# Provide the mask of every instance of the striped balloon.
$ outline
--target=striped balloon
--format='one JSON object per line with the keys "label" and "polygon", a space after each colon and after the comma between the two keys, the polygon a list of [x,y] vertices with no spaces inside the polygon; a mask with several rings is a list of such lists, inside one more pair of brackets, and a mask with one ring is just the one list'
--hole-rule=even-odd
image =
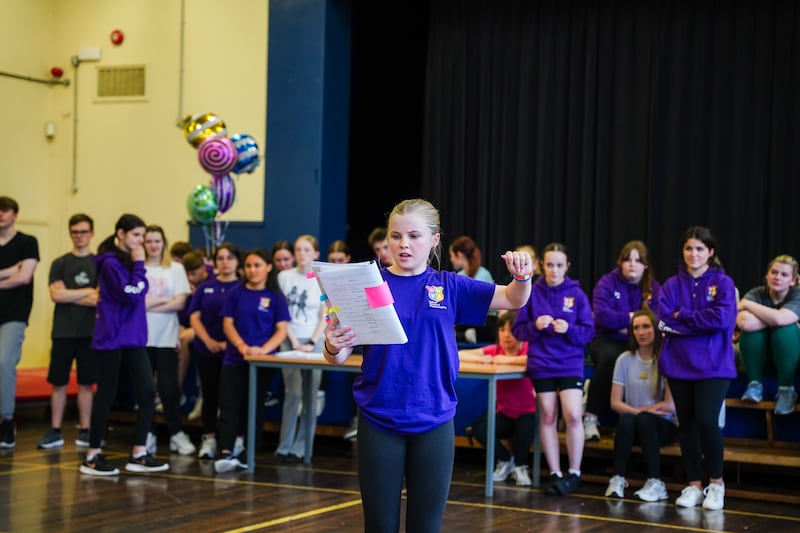
{"label": "striped balloon", "polygon": [[218,135],[225,136],[227,135],[226,125],[222,119],[213,113],[200,113],[184,120],[184,132],[186,139],[194,148],[198,148],[201,143],[208,138]]}
{"label": "striped balloon", "polygon": [[223,175],[227,174],[233,170],[237,162],[237,153],[232,141],[226,137],[219,136],[215,136],[206,139],[200,145],[198,149],[198,158],[201,165],[206,171],[213,175]]}
{"label": "striped balloon", "polygon": [[212,176],[211,183],[211,187],[215,194],[217,201],[219,213],[225,213],[230,209],[235,201],[235,193],[236,195],[235,184],[233,178],[227,174],[225,175],[218,175]]}
{"label": "striped balloon", "polygon": [[238,160],[236,165],[233,170],[234,173],[252,173],[258,166],[260,162],[260,157],[258,151],[258,146],[253,137],[247,134],[240,134],[236,133],[230,137],[236,148],[238,156]]}

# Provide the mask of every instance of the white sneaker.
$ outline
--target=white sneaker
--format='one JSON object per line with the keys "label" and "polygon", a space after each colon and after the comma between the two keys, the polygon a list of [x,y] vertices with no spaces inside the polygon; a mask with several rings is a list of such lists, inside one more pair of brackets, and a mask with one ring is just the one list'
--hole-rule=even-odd
{"label": "white sneaker", "polygon": [[154,457],[156,455],[157,447],[157,438],[155,434],[151,432],[148,432],[146,440],[146,452]]}
{"label": "white sneaker", "polygon": [[532,482],[528,472],[528,468],[527,465],[522,465],[518,466],[515,466],[511,474],[511,475],[515,480],[515,484],[518,486],[531,486]]}
{"label": "white sneaker", "polygon": [[513,457],[508,461],[498,461],[496,468],[493,474],[493,482],[502,482],[506,480],[513,470],[515,466]]}
{"label": "white sneaker", "polygon": [[689,485],[682,490],[680,495],[676,500],[676,505],[681,507],[690,508],[694,507],[703,503],[704,498],[703,491],[693,485]]}
{"label": "white sneaker", "polygon": [[350,425],[346,431],[343,436],[344,439],[352,441],[357,439],[358,429],[358,416],[353,416],[352,420]]}
{"label": "white sneaker", "polygon": [[702,505],[703,509],[710,510],[721,510],[724,506],[724,501],[725,489],[724,484],[711,483],[703,491],[705,498]]}
{"label": "white sneaker", "polygon": [[170,437],[170,451],[177,452],[181,455],[190,455],[195,453],[196,449],[187,435],[182,431],[180,431]]}
{"label": "white sneaker", "polygon": [[234,447],[231,455],[234,457],[239,457],[243,453],[245,449],[244,442],[244,438],[241,436],[237,436],[235,440]]}
{"label": "white sneaker", "polygon": [[600,434],[598,428],[598,421],[596,416],[592,415],[587,415],[583,417],[584,434],[585,440],[600,440]]}
{"label": "white sneaker", "polygon": [[198,456],[201,459],[213,459],[216,454],[217,445],[215,437],[207,437],[205,434],[202,438],[202,442],[200,450]]}
{"label": "white sneaker", "polygon": [[618,475],[614,475],[609,481],[608,486],[605,492],[605,497],[611,497],[624,498],[624,489],[628,487],[628,483],[623,476]]}
{"label": "white sneaker", "polygon": [[655,478],[648,478],[642,489],[635,492],[634,495],[640,499],[647,502],[655,502],[669,499],[664,483],[660,480]]}
{"label": "white sneaker", "polygon": [[228,455],[214,462],[214,469],[216,473],[224,473],[232,471],[238,468],[245,469],[248,467],[239,461],[239,459],[230,455]]}

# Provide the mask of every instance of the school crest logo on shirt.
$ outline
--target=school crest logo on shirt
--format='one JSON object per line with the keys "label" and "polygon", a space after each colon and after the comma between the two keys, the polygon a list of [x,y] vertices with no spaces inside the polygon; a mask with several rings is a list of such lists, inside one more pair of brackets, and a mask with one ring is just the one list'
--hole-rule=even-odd
{"label": "school crest logo on shirt", "polygon": [[707,287],[707,292],[706,297],[707,301],[714,301],[715,298],[717,294],[717,287],[716,285],[712,285]]}
{"label": "school crest logo on shirt", "polygon": [[444,300],[443,287],[441,286],[426,286],[426,289],[429,306],[431,308],[445,308],[439,304]]}
{"label": "school crest logo on shirt", "polygon": [[271,298],[267,297],[261,297],[259,300],[258,310],[261,311],[266,311],[270,306],[271,302]]}
{"label": "school crest logo on shirt", "polygon": [[616,300],[620,300],[621,298],[621,293],[617,290],[615,290],[613,295]]}
{"label": "school crest logo on shirt", "polygon": [[562,307],[562,311],[571,313],[574,311],[575,299],[574,297],[566,297],[566,295],[563,299]]}

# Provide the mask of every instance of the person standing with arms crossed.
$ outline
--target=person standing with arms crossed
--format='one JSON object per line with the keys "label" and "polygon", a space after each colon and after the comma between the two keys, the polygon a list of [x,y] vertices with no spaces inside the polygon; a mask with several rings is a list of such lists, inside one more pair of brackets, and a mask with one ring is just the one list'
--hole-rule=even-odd
{"label": "person standing with arms crossed", "polygon": [[77,403],[79,416],[79,432],[75,442],[77,446],[85,447],[89,446],[89,432],[93,395],[93,386],[96,380],[97,355],[91,347],[91,340],[94,329],[97,298],[97,276],[94,257],[89,247],[94,234],[92,218],[85,214],[79,213],[70,217],[68,225],[73,247],[71,251],[54,260],[50,268],[49,281],[50,296],[55,304],[53,316],[51,357],[47,380],[52,385],[51,400],[51,427],[37,443],[37,448],[48,449],[64,446],[62,424],[67,398],[67,388],[74,359],[76,363],[78,383]]}
{"label": "person standing with arms crossed", "polygon": [[[455,445],[453,420],[457,402],[455,383],[459,367],[458,348],[453,330],[456,323],[483,323],[490,309],[517,309],[527,301],[531,288],[532,261],[529,254],[509,251],[502,256],[508,270],[516,279],[508,285],[496,285],[430,267],[431,260],[441,269],[442,246],[439,211],[424,199],[409,199],[396,204],[388,218],[388,241],[395,264],[379,271],[394,299],[394,306],[409,341],[405,344],[363,346],[362,374],[355,380],[354,395],[359,410],[358,471],[363,506],[365,531],[395,533],[399,530],[403,481],[407,488],[406,530],[415,533],[439,533],[451,482]],[[349,326],[343,326],[334,317],[327,327],[323,355],[330,364],[344,364],[359,339]]]}
{"label": "person standing with arms crossed", "polygon": [[16,367],[21,358],[22,345],[33,302],[33,276],[39,260],[38,242],[36,238],[16,230],[16,224],[19,208],[18,203],[12,198],[0,195],[0,449],[14,448],[16,432],[14,421],[17,376]]}
{"label": "person standing with arms crossed", "polygon": [[[663,284],[654,308],[659,319],[659,328],[665,335],[659,367],[661,372],[667,379],[673,398],[679,423],[679,440],[685,469],[689,484],[682,491],[675,504],[681,507],[691,508],[701,504],[705,510],[721,510],[724,506],[723,458],[724,446],[722,432],[719,426],[719,414],[732,379],[738,377],[732,343],[737,310],[736,291],[733,280],[725,274],[717,254],[718,248],[716,240],[708,228],[696,226],[688,229],[681,239],[683,262],[677,273]],[[702,487],[702,471],[703,459],[706,464],[710,481],[706,489]]]}

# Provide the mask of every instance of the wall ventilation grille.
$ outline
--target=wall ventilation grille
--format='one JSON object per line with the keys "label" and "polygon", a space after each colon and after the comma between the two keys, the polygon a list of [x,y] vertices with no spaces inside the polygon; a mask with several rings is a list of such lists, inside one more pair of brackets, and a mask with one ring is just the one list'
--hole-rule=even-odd
{"label": "wall ventilation grille", "polygon": [[116,66],[112,67],[98,67],[98,76],[97,97],[102,98],[131,97],[141,97],[145,96],[145,78],[146,70],[144,66]]}

